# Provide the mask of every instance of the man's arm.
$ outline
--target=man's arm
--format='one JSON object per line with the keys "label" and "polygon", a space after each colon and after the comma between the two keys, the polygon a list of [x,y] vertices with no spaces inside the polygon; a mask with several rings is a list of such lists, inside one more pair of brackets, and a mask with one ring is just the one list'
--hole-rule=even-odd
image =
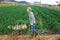
{"label": "man's arm", "polygon": [[33,13],[34,12],[30,12],[30,17],[33,23],[37,22],[35,21],[35,17]]}

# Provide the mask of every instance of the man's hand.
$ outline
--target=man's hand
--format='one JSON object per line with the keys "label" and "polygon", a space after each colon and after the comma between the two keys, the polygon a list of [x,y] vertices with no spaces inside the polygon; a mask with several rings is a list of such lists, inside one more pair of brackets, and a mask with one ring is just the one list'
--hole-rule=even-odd
{"label": "man's hand", "polygon": [[28,7],[27,10],[28,13],[32,11],[31,7]]}

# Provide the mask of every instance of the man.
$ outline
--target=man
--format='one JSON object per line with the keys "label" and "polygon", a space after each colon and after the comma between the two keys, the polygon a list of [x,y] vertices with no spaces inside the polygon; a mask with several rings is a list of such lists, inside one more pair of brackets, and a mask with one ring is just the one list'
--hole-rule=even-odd
{"label": "man", "polygon": [[32,38],[34,35],[35,27],[34,26],[35,22],[35,18],[33,13],[31,7],[29,7],[28,6],[27,11],[29,14],[29,19],[32,31]]}

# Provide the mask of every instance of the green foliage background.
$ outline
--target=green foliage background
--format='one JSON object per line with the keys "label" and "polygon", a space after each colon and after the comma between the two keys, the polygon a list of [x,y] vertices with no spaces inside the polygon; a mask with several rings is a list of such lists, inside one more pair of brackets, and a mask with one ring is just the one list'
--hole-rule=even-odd
{"label": "green foliage background", "polygon": [[[60,32],[60,10],[50,9],[50,8],[46,8],[46,7],[40,7],[40,6],[30,6],[31,7],[36,19],[36,24],[35,24],[35,27],[36,29],[43,29],[43,30],[46,29],[46,30],[49,29],[55,32]],[[28,6],[10,6],[10,7],[9,6],[8,7],[0,7],[0,33],[6,33],[7,34],[10,33],[11,31],[7,28],[9,25],[15,25],[15,23],[17,20],[23,20],[24,21],[23,23],[26,23],[29,22],[29,17],[27,11],[26,10]],[[21,23],[22,23],[22,22]]]}

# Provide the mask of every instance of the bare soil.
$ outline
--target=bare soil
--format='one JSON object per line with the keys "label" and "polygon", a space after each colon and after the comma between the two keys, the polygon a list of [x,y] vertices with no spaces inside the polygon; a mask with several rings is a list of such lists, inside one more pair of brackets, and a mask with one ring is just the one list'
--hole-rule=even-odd
{"label": "bare soil", "polygon": [[29,35],[0,35],[0,40],[60,40],[60,34],[56,34],[52,35],[38,35],[35,37],[31,38],[31,36]]}

